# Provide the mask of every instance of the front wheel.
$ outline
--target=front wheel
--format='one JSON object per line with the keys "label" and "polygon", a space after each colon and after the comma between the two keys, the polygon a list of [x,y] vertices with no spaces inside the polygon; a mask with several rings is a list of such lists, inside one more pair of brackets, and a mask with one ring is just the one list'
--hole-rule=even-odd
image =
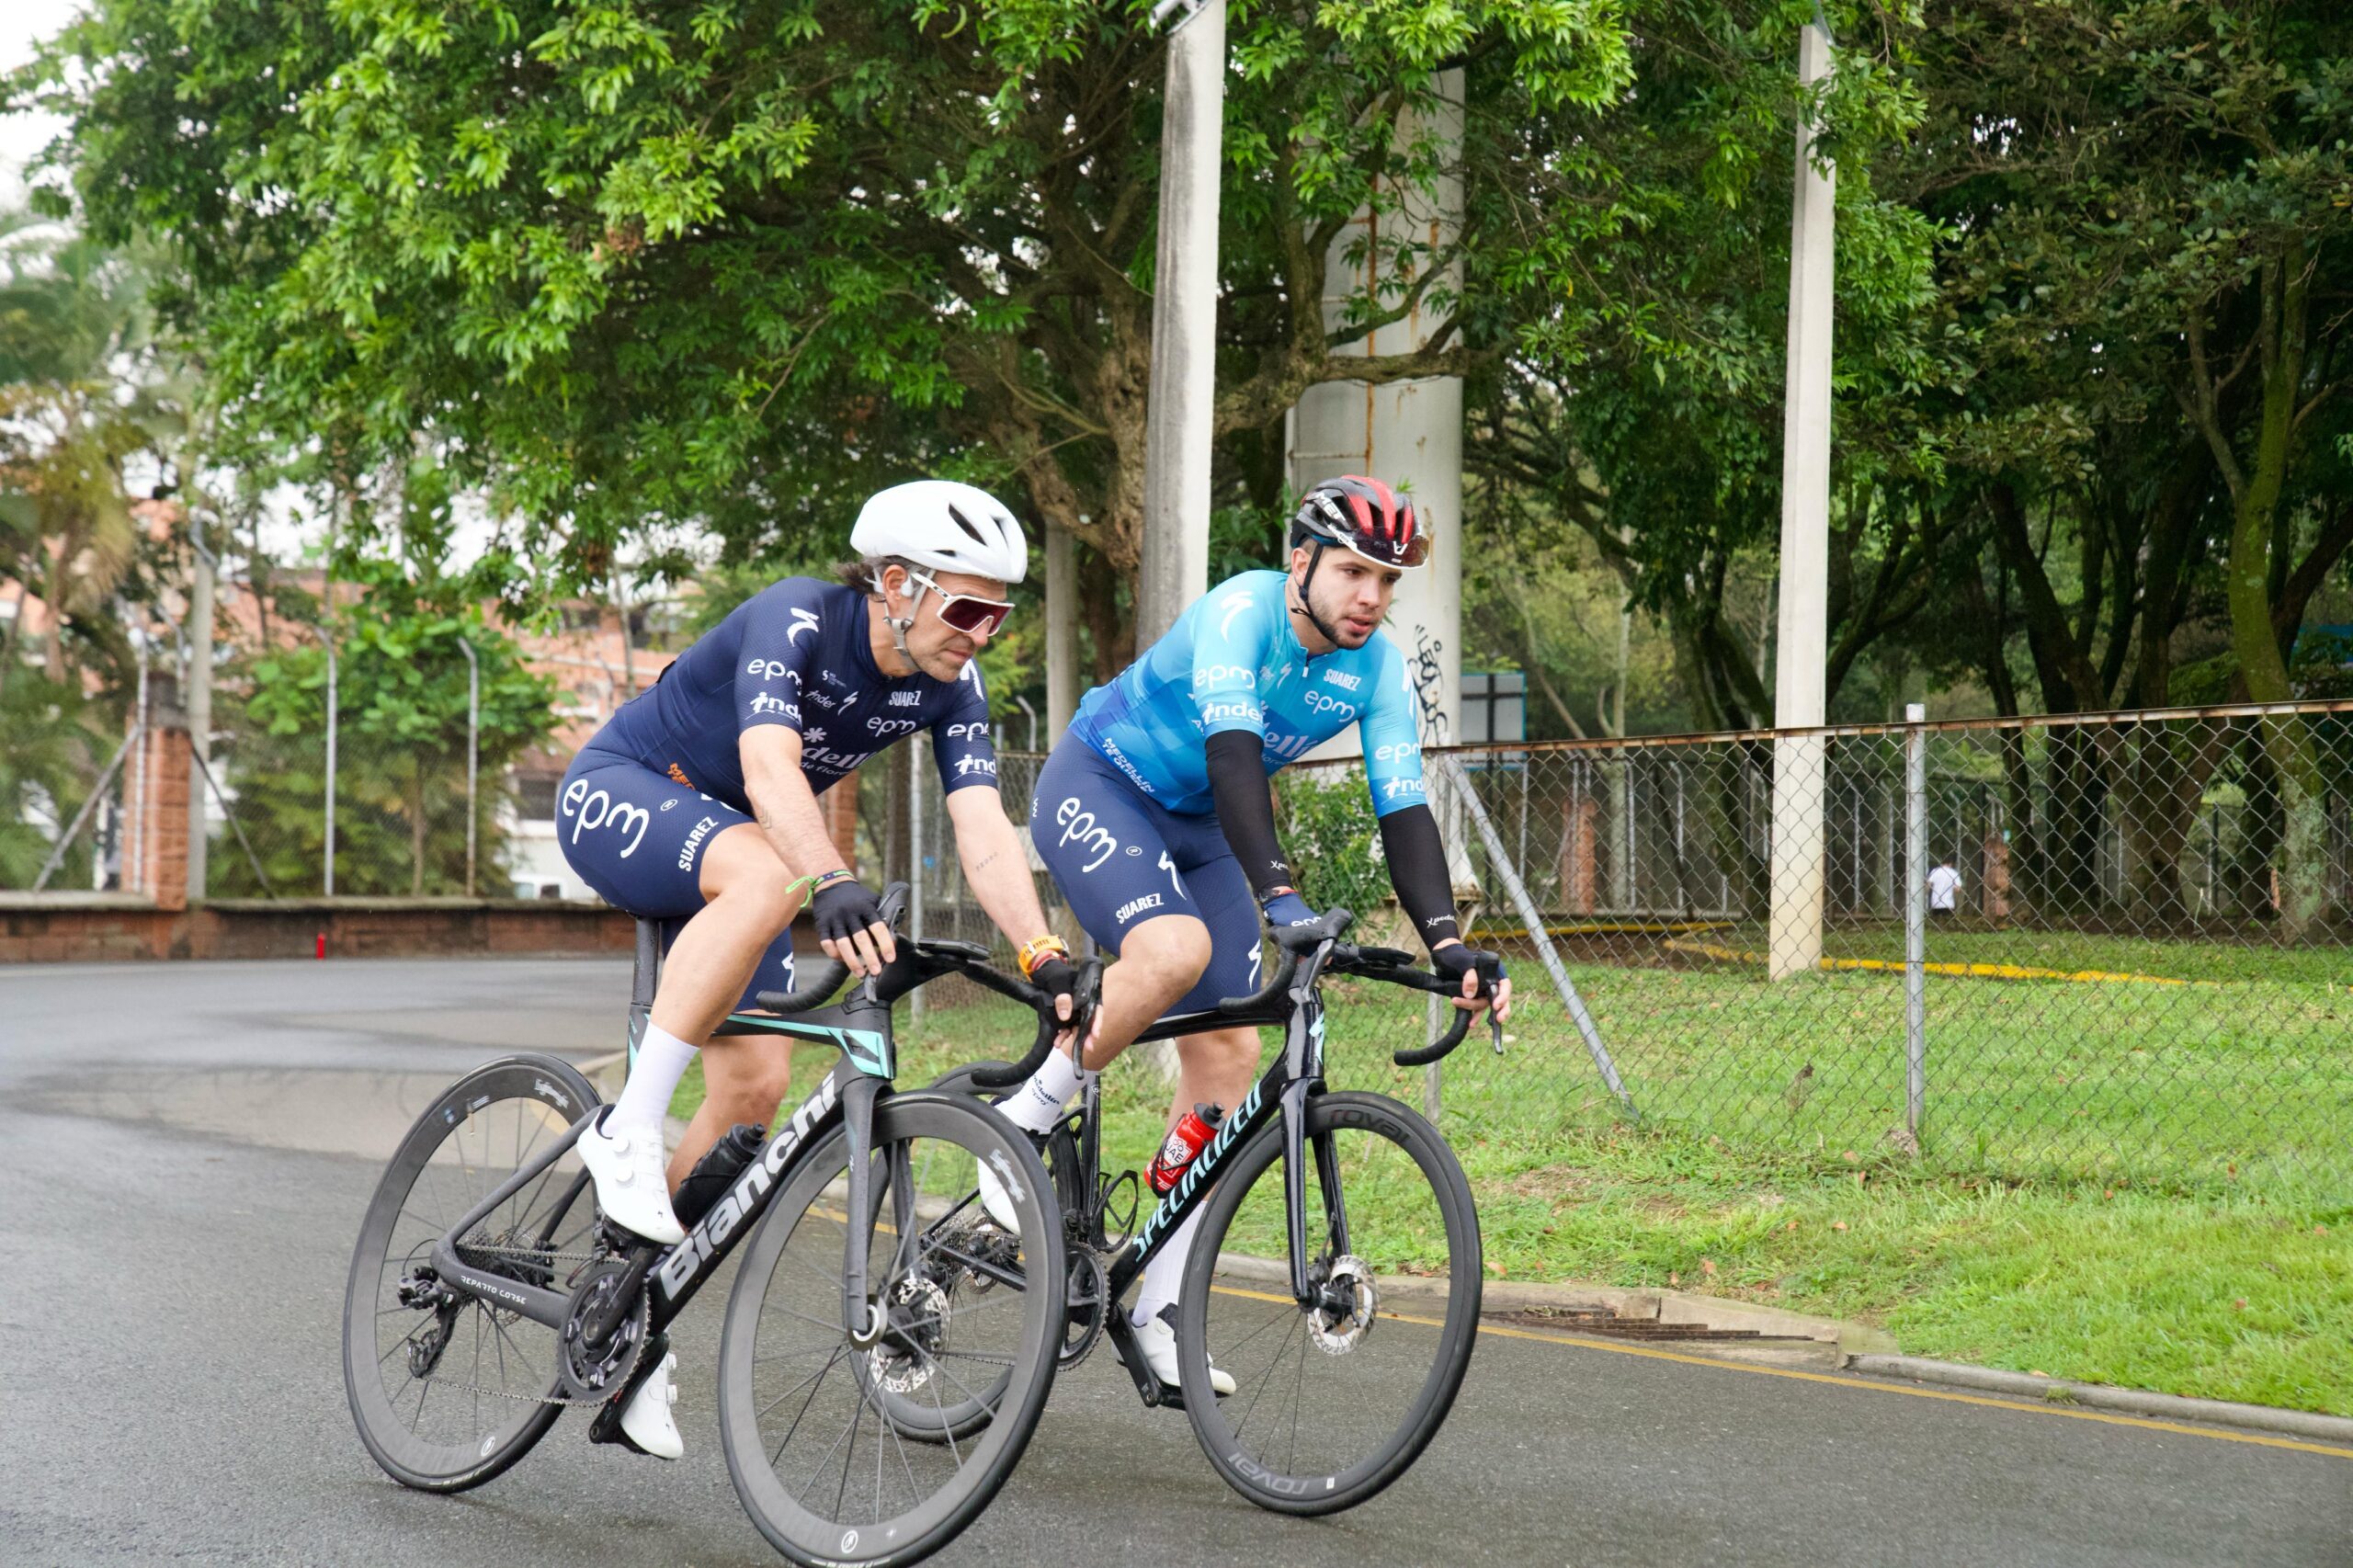
{"label": "front wheel", "polygon": [[[745,1250],[727,1311],[718,1359],[722,1440],[739,1496],[765,1537],[794,1562],[911,1563],[950,1541],[995,1494],[1018,1460],[1051,1391],[1063,1321],[1063,1222],[1045,1172],[1027,1141],[992,1112],[966,1097],[919,1094],[887,1096],[874,1108],[869,1290],[889,1322],[881,1343],[861,1349],[844,1332],[843,1270],[848,1234],[847,1133],[838,1128],[799,1160]],[[1021,1223],[1018,1240],[983,1223],[975,1197],[978,1168],[984,1161],[1003,1177]]]}
{"label": "front wheel", "polygon": [[[1443,1423],[1466,1372],[1480,1312],[1483,1260],[1472,1197],[1453,1154],[1429,1122],[1399,1102],[1367,1093],[1325,1093],[1308,1099],[1304,1184],[1306,1260],[1317,1300],[1303,1308],[1291,1293],[1280,1121],[1268,1126],[1239,1153],[1209,1199],[1182,1285],[1176,1343],[1184,1404],[1204,1452],[1222,1477],[1249,1500],[1267,1509],[1306,1516],[1339,1512],[1374,1496],[1412,1465]],[[1217,1278],[1220,1251],[1256,1256],[1284,1265],[1267,1278]],[[1209,1384],[1212,1362],[1236,1380],[1236,1392],[1220,1400]]]}

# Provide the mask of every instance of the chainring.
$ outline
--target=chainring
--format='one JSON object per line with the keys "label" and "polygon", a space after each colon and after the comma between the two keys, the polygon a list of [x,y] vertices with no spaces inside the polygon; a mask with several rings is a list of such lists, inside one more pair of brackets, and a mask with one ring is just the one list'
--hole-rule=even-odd
{"label": "chainring", "polygon": [[621,1321],[602,1342],[586,1341],[584,1325],[613,1301],[630,1267],[626,1260],[612,1258],[592,1264],[585,1269],[567,1306],[564,1325],[558,1336],[558,1377],[565,1392],[577,1401],[603,1400],[628,1384],[650,1337],[650,1298],[642,1286]]}
{"label": "chainring", "polygon": [[1099,1342],[1106,1325],[1110,1295],[1107,1267],[1101,1255],[1089,1247],[1073,1244],[1070,1250],[1065,1301],[1066,1319],[1063,1342],[1058,1352],[1059,1369],[1066,1371],[1083,1363]]}

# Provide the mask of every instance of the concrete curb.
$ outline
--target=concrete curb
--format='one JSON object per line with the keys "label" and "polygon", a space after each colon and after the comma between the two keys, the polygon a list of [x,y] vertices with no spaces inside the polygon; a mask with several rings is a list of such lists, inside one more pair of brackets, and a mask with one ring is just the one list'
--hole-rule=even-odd
{"label": "concrete curb", "polygon": [[2353,1419],[2245,1403],[2164,1394],[1977,1367],[1898,1354],[1859,1354],[1848,1358],[1846,1369],[1863,1374],[1954,1386],[2039,1401],[2072,1403],[2150,1417],[2227,1425],[2286,1436],[2353,1445]]}
{"label": "concrete curb", "polygon": [[625,1077],[628,1052],[622,1049],[575,1064],[578,1069],[608,1104],[619,1092]]}
{"label": "concrete curb", "polygon": [[[1893,1351],[1896,1342],[1885,1332],[1858,1324],[1806,1315],[1747,1302],[1677,1291],[1626,1289],[1587,1284],[1542,1284],[1489,1280],[1482,1291],[1483,1315],[1571,1309],[1601,1310],[1617,1318],[1753,1331],[1768,1338],[1810,1341],[1806,1346],[1745,1345],[1740,1342],[1676,1341],[1665,1346],[1677,1352],[1734,1361],[1835,1369],[1855,1356]],[[1222,1251],[1217,1267],[1221,1275],[1257,1284],[1287,1283],[1289,1266],[1279,1261]],[[1438,1278],[1384,1274],[1378,1278],[1382,1302],[1396,1305],[1442,1300],[1447,1286]],[[1578,1337],[1580,1329],[1566,1321],[1550,1331]],[[1588,1332],[1583,1336],[1602,1338],[1605,1343],[1630,1343]]]}

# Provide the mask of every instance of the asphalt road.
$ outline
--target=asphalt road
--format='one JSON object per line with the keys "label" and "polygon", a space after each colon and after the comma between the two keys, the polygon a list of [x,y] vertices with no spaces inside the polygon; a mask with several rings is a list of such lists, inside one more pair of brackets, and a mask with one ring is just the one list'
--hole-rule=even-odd
{"label": "asphalt road", "polygon": [[[709,1291],[677,1328],[687,1459],[673,1466],[589,1445],[575,1414],[504,1479],[456,1499],[405,1493],[377,1471],[352,1432],[341,1382],[337,1327],[352,1237],[385,1154],[429,1092],[483,1057],[520,1045],[588,1058],[616,1043],[627,968],[587,960],[15,968],[0,971],[0,1563],[156,1562],[714,1565],[776,1562],[734,1500],[717,1443],[711,1376],[720,1290]],[[1181,1415],[1142,1411],[1108,1350],[1063,1381],[1014,1482],[940,1562],[1360,1563],[1960,1565],[2353,1564],[2353,1454],[1911,1392],[1865,1381],[1785,1375],[1537,1336],[1484,1335],[1450,1423],[1415,1471],[1374,1503],[1329,1521],[1295,1521],[1252,1509],[1208,1471]]]}

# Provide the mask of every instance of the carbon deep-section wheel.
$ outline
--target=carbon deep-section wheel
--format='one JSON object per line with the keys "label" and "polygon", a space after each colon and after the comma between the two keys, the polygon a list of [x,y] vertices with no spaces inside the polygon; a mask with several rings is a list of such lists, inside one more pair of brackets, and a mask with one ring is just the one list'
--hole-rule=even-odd
{"label": "carbon deep-section wheel", "polygon": [[[1412,1465],[1444,1421],[1464,1376],[1476,1335],[1482,1290],[1482,1254],[1472,1198],[1458,1163],[1433,1126],[1404,1105],[1377,1094],[1327,1093],[1308,1099],[1304,1200],[1308,1274],[1315,1296],[1302,1307],[1288,1281],[1289,1245],[1280,1122],[1269,1126],[1241,1151],[1209,1199],[1182,1286],[1176,1334],[1180,1379],[1187,1412],[1212,1467],[1242,1494],[1267,1509],[1305,1515],[1338,1512],[1375,1495]],[[1222,1251],[1280,1261],[1283,1277],[1220,1278],[1215,1269]],[[1212,1363],[1235,1379],[1236,1392],[1219,1400],[1209,1386]]]}
{"label": "carbon deep-section wheel", "polygon": [[[904,1564],[950,1541],[995,1494],[1018,1460],[1050,1392],[1063,1325],[1065,1267],[1061,1218],[1042,1165],[1026,1140],[987,1108],[962,1096],[910,1094],[885,1097],[874,1110],[868,1313],[879,1308],[886,1327],[877,1344],[854,1345],[844,1326],[843,1268],[847,1240],[846,1132],[836,1130],[798,1164],[744,1252],[722,1329],[718,1369],[722,1442],[739,1496],[764,1536],[796,1563]],[[1004,1178],[1021,1226],[1018,1239],[973,1223],[977,1168],[984,1160]],[[975,1245],[983,1229],[1002,1244]]]}
{"label": "carbon deep-section wheel", "polygon": [[[558,1344],[554,1331],[449,1287],[438,1278],[430,1256],[437,1239],[598,1102],[595,1090],[574,1068],[552,1057],[524,1055],[489,1062],[459,1079],[428,1105],[399,1145],[365,1214],[347,1283],[343,1341],[347,1398],[361,1438],[381,1469],[406,1486],[453,1493],[488,1482],[523,1456],[558,1417]],[[564,1290],[592,1252],[596,1211],[585,1172],[569,1151],[458,1243],[468,1265],[545,1288]]]}

